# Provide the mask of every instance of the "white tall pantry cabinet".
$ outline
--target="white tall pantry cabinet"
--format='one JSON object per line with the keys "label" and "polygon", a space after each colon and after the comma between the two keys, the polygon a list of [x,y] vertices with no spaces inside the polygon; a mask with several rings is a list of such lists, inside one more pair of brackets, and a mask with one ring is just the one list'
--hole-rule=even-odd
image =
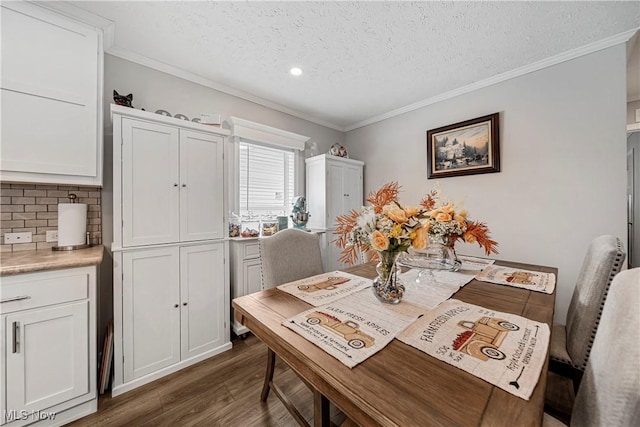
{"label": "white tall pantry cabinet", "polygon": [[114,256],[114,396],[231,348],[229,328],[229,305],[228,243],[224,238],[224,139],[228,132],[221,129],[120,106],[112,106],[114,130],[114,240],[112,248]]}
{"label": "white tall pantry cabinet", "polygon": [[359,210],[363,202],[363,170],[364,162],[356,160],[328,155],[320,155],[306,159],[306,187],[307,207],[310,215],[307,227],[313,229],[327,231],[327,243],[326,262],[328,271],[342,268],[346,266],[339,262],[340,250],[332,242],[335,238],[332,233],[335,228],[336,217],[354,210]]}

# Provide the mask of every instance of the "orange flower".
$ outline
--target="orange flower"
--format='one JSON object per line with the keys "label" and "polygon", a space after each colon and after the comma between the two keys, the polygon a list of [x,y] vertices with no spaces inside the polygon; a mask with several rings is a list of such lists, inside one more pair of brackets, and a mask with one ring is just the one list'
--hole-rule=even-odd
{"label": "orange flower", "polygon": [[389,241],[387,237],[381,232],[377,230],[372,233],[371,238],[371,247],[375,250],[382,251],[388,249],[389,245]]}
{"label": "orange flower", "polygon": [[441,212],[434,218],[439,222],[447,222],[452,220],[452,218],[450,214],[449,213]]}
{"label": "orange flower", "polygon": [[410,206],[406,206],[408,207],[405,207],[404,211],[407,217],[417,216],[420,212],[420,210],[416,207]]}
{"label": "orange flower", "polygon": [[412,246],[416,249],[425,249],[427,245],[429,225],[428,224],[416,230],[416,236],[412,242]]}
{"label": "orange flower", "polygon": [[453,220],[459,223],[459,224],[464,225],[466,222],[466,218],[461,215],[454,215]]}
{"label": "orange flower", "polygon": [[390,203],[383,207],[383,214],[385,215],[395,222],[399,224],[405,223],[408,219],[406,214],[404,210],[399,207],[394,203]]}

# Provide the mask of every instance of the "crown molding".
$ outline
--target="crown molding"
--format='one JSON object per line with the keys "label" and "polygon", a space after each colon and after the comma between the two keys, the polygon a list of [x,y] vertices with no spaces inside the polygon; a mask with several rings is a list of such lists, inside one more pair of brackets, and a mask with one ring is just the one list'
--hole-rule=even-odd
{"label": "crown molding", "polygon": [[388,112],[344,127],[344,133],[394,117],[449,99],[480,89],[490,86],[546,68],[589,54],[626,42],[632,38],[640,29],[640,27],[598,41],[527,65],[453,90]]}

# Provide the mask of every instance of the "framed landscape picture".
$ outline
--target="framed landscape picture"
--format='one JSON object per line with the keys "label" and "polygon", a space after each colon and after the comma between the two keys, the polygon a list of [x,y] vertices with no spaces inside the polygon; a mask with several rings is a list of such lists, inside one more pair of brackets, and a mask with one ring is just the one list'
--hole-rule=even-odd
{"label": "framed landscape picture", "polygon": [[499,112],[489,115],[427,131],[428,179],[496,172],[500,172],[499,155]]}

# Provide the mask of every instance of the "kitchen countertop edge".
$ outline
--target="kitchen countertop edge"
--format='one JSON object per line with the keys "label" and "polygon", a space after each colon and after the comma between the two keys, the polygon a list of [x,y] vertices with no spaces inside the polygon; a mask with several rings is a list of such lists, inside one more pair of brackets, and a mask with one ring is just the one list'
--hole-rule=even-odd
{"label": "kitchen countertop edge", "polygon": [[101,264],[104,250],[104,245],[98,245],[89,248],[72,251],[55,251],[48,249],[2,253],[0,256],[0,277],[43,271],[87,266]]}

